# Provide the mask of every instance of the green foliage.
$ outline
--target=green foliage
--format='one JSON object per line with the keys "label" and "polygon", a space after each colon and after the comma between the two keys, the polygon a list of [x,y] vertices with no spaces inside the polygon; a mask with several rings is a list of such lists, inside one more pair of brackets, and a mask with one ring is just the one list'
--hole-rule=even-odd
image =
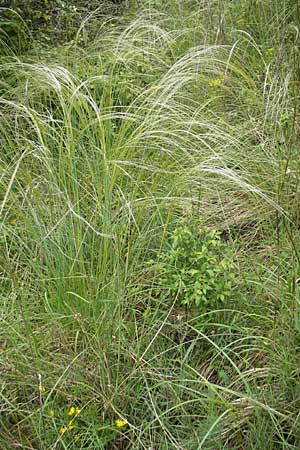
{"label": "green foliage", "polygon": [[23,51],[26,43],[28,44],[32,35],[36,36],[41,42],[51,44],[61,41],[64,42],[72,39],[78,30],[82,20],[86,18],[88,14],[93,13],[97,10],[102,15],[115,14],[120,6],[121,1],[111,1],[109,0],[102,2],[96,0],[87,2],[83,0],[13,0],[0,3],[0,31],[8,37],[7,41],[8,45],[16,47],[16,41],[20,41],[20,32],[22,32],[22,46],[17,47],[15,51]]}
{"label": "green foliage", "polygon": [[[107,19],[112,1],[38,1],[10,0],[2,24],[4,46],[23,50],[33,29],[32,54],[16,58],[13,52],[2,53],[0,105],[1,172],[0,189],[0,286],[1,314],[0,341],[1,391],[0,448],[115,450],[119,449],[252,450],[299,449],[300,286],[299,147],[299,78],[297,18],[294,1],[198,0],[131,0],[137,5],[118,19],[114,13]],[[51,49],[44,43],[49,35],[72,41],[56,47],[57,39],[48,39]],[[158,254],[156,272],[145,263]],[[99,6],[97,14],[85,14]]]}
{"label": "green foliage", "polygon": [[234,274],[233,269],[233,261],[232,252],[228,246],[220,239],[220,232],[204,227],[199,228],[183,225],[176,228],[173,232],[171,238],[171,244],[169,248],[161,257],[161,262],[159,267],[163,274],[161,278],[162,287],[169,290],[169,294],[171,298],[177,296],[180,304],[190,307],[195,306],[201,311],[206,311],[211,309],[220,307],[231,294],[232,284]]}
{"label": "green foliage", "polygon": [[19,14],[28,25],[30,27],[36,30],[51,28],[54,26],[59,27],[66,25],[66,21],[71,18],[71,16],[75,14],[77,9],[76,6],[68,2],[48,0],[30,0],[24,1],[14,0],[11,2],[7,2],[7,7]]}
{"label": "green foliage", "polygon": [[5,54],[10,53],[10,51],[18,52],[23,51],[26,49],[29,39],[29,31],[24,20],[18,12],[10,8],[0,8],[0,47],[2,55]]}
{"label": "green foliage", "polygon": [[288,41],[292,42],[293,38],[291,36],[298,28],[298,11],[299,6],[295,0],[258,0],[254,1],[242,0],[238,0],[230,2],[223,2],[228,11],[228,18],[231,22],[232,28],[246,30],[259,45],[262,50],[269,48],[273,49],[273,46],[279,46]]}

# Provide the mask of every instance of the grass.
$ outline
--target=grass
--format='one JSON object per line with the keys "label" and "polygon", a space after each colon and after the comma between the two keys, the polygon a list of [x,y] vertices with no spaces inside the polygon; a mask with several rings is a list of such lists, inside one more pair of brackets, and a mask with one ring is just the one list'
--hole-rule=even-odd
{"label": "grass", "polygon": [[[298,114],[299,83],[297,18],[299,4],[287,1],[233,2],[225,1],[144,2],[126,7],[120,18],[86,17],[71,42],[43,49],[33,41],[30,52],[3,51],[1,58],[1,176],[0,180],[1,244],[1,414],[0,449],[95,449],[270,450],[299,448],[299,221]],[[199,308],[191,302],[184,306],[179,300],[184,289],[179,285],[177,293],[162,280],[159,263],[170,254],[172,235],[183,226],[193,230],[203,226],[219,232],[222,244],[230,249],[234,277],[230,294],[222,301],[213,301]],[[186,270],[196,263],[186,255]],[[180,265],[170,267],[170,280]]]}

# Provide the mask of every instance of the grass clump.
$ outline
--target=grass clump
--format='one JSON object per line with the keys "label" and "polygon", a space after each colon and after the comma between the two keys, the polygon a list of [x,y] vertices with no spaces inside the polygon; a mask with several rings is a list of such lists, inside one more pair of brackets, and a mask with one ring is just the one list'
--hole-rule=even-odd
{"label": "grass clump", "polygon": [[273,449],[299,449],[299,238],[298,107],[298,66],[295,58],[297,34],[291,34],[290,5],[296,14],[299,7],[288,2],[238,3],[223,1],[212,2],[144,2],[124,8],[122,17],[91,15],[84,19],[71,42],[29,50],[27,46],[10,48],[1,59],[0,133],[3,151],[0,159],[1,267],[1,415],[0,448],[63,449],[193,449]]}

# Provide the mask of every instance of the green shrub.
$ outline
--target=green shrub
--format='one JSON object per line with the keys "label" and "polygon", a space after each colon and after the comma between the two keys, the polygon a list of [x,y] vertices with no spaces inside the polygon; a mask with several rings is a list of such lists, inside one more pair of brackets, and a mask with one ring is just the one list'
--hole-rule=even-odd
{"label": "green shrub", "polygon": [[[3,33],[7,41],[7,45],[16,47],[16,41],[20,41],[20,26],[22,29],[22,40],[26,42],[32,35],[38,38],[40,42],[49,43],[65,42],[73,38],[84,19],[97,10],[99,15],[103,16],[116,14],[123,1],[101,1],[93,0],[88,2],[84,0],[7,0],[0,1],[0,40]],[[23,47],[18,46],[15,50],[22,51]]]}
{"label": "green shrub", "polygon": [[207,311],[208,309],[217,308],[230,296],[233,278],[233,261],[232,254],[228,245],[221,240],[219,231],[203,227],[197,230],[196,227],[190,227],[185,224],[176,228],[173,232],[171,238],[171,244],[168,249],[162,254],[159,266],[162,274],[160,280],[163,291],[168,290],[170,298],[177,296],[178,302],[189,307],[196,306],[202,311]]}

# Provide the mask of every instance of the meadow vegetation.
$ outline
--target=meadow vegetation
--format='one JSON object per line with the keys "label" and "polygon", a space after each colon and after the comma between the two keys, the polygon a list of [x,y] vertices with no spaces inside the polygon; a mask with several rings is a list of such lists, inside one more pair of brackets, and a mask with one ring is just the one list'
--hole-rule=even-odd
{"label": "meadow vegetation", "polygon": [[46,8],[23,10],[18,1],[0,8],[0,168],[0,303],[0,449],[181,450],[300,450],[300,172],[299,156],[300,0],[132,0],[118,6],[114,2],[36,2]]}

